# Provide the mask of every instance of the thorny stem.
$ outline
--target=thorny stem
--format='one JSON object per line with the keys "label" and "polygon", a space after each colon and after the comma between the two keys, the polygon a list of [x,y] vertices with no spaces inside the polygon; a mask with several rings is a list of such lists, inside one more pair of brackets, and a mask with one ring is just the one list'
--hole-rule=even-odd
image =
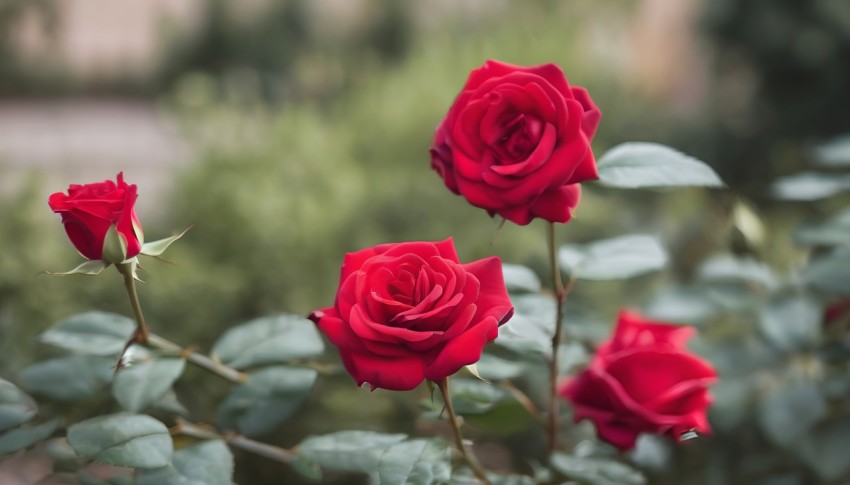
{"label": "thorny stem", "polygon": [[237,384],[244,383],[247,379],[247,375],[240,371],[216,361],[202,354],[181,347],[177,344],[170,341],[156,334],[149,334],[147,345],[167,352],[177,353],[190,362],[227,380]]}
{"label": "thorny stem", "polygon": [[133,338],[133,343],[146,344],[148,341],[148,329],[143,315],[135,285],[134,270],[135,262],[117,264],[116,266],[123,279],[125,288],[136,319],[137,328]]}
{"label": "thorny stem", "polygon": [[297,454],[291,450],[284,448],[256,441],[238,434],[220,434],[206,427],[201,426],[178,418],[177,424],[169,430],[171,435],[181,435],[188,436],[200,439],[221,439],[231,446],[237,448],[283,463],[291,463],[297,459]]}
{"label": "thorny stem", "polygon": [[238,384],[247,381],[247,375],[201,354],[182,347],[162,337],[150,333],[144,319],[136,288],[133,267],[136,263],[115,265],[123,278],[125,288],[136,318],[137,328],[126,343],[120,355],[116,365],[116,372],[121,369],[127,349],[134,344],[139,344],[169,352],[178,354],[188,361],[225,379]]}
{"label": "thorny stem", "polygon": [[464,442],[457,417],[454,411],[449,392],[449,380],[447,376],[446,378],[435,382],[440,391],[445,407],[448,419],[452,428],[456,446],[460,452],[464,460],[470,467],[475,475],[483,485],[492,485],[492,483],[488,478],[484,470],[475,458],[467,449]]}
{"label": "thorny stem", "polygon": [[556,247],[555,223],[548,223],[548,241],[549,257],[552,275],[552,283],[555,294],[556,304],[556,315],[554,333],[552,340],[552,353],[550,361],[550,381],[550,396],[547,433],[548,437],[548,445],[550,453],[556,451],[558,444],[559,418],[559,403],[557,391],[558,369],[558,355],[562,337],[561,323],[563,318],[563,305],[575,282],[575,277],[571,276],[565,287],[557,260]]}

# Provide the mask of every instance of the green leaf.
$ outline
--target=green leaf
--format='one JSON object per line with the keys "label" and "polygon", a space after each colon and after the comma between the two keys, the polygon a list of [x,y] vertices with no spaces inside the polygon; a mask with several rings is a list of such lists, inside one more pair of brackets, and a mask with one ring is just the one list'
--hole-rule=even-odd
{"label": "green leaf", "polygon": [[621,188],[662,188],[687,186],[726,187],[723,182],[712,168],[703,162],[664,145],[645,142],[631,142],[615,146],[604,153],[597,163],[600,184],[607,186]]}
{"label": "green leaf", "polygon": [[420,485],[428,485],[444,483],[449,480],[451,474],[450,453],[444,442],[431,439],[416,439],[401,442],[393,445],[383,453],[380,458],[377,471],[380,484],[385,485],[397,484]]}
{"label": "green leaf", "polygon": [[547,356],[551,354],[551,341],[554,334],[554,329],[556,314],[556,303],[550,296],[539,294],[530,294],[511,298],[515,308],[515,314],[510,320],[499,328],[499,333],[495,343],[511,350],[520,355],[537,354]]}
{"label": "green leaf", "polygon": [[32,419],[37,413],[37,406],[30,396],[29,396],[13,384],[0,378],[0,432],[16,427]]}
{"label": "green leaf", "polygon": [[504,280],[508,291],[512,293],[522,293],[524,292],[535,293],[540,291],[542,287],[540,280],[533,270],[527,267],[521,265],[507,264],[503,264],[502,268]]}
{"label": "green leaf", "polygon": [[233,479],[234,463],[234,458],[227,445],[221,440],[209,440],[190,445],[175,452],[171,464],[161,468],[141,472],[138,476],[137,485],[158,485],[162,484],[187,485],[230,485]]}
{"label": "green leaf", "polygon": [[838,194],[850,189],[850,175],[843,175],[827,173],[809,172],[804,172],[778,179],[772,184],[772,193],[774,197],[782,200],[811,201],[827,198]]}
{"label": "green leaf", "polygon": [[88,397],[103,389],[112,379],[115,363],[114,359],[106,357],[73,355],[66,357],[47,360],[26,368],[22,372],[22,378],[25,388],[34,393],[44,395],[57,400],[70,401]]}
{"label": "green leaf", "polygon": [[185,235],[193,226],[190,226],[185,229],[179,234],[166,238],[145,243],[141,249],[141,254],[154,257],[161,256],[167,249],[170,245]]}
{"label": "green leaf", "polygon": [[401,442],[407,437],[403,434],[386,434],[367,431],[343,431],[324,435],[307,437],[298,447],[298,452],[301,457],[326,469],[342,471],[357,471],[367,473],[373,473],[377,470],[383,453],[391,446]]}
{"label": "green leaf", "polygon": [[817,344],[820,338],[820,334],[823,311],[822,307],[811,299],[800,296],[785,297],[773,302],[761,311],[760,326],[761,330],[768,340],[781,350],[789,351],[804,348],[811,348]]}
{"label": "green leaf", "polygon": [[805,275],[806,280],[815,287],[828,291],[839,293],[850,293],[850,248],[842,248],[826,255],[820,257],[811,262],[806,270]]}
{"label": "green leaf", "polygon": [[72,270],[65,272],[52,272],[46,271],[43,273],[53,276],[63,276],[76,274],[87,275],[97,275],[110,265],[108,263],[101,260],[87,260]]}
{"label": "green leaf", "polygon": [[67,437],[69,443],[78,455],[100,463],[116,466],[144,469],[158,468],[168,465],[172,457],[173,445],[168,430],[163,423],[149,416],[124,413],[120,413],[90,419],[69,427]]}
{"label": "green leaf", "polygon": [[172,384],[180,377],[185,367],[185,360],[178,358],[160,358],[147,360],[121,369],[114,378],[112,388],[114,396],[125,409],[131,412],[138,412],[164,396],[171,388]]}
{"label": "green leaf", "polygon": [[712,283],[724,283],[729,282],[736,283],[753,284],[771,291],[779,286],[779,282],[773,271],[766,265],[751,258],[745,257],[739,257],[729,254],[722,254],[710,258],[701,265],[697,272],[697,278],[702,281]]}
{"label": "green leaf", "polygon": [[818,165],[835,167],[844,166],[850,166],[850,134],[844,134],[830,139],[818,145],[814,150],[815,160]]}
{"label": "green leaf", "polygon": [[522,364],[501,358],[488,353],[483,353],[477,365],[478,373],[485,379],[495,381],[516,378],[522,374],[523,369]]}
{"label": "green leaf", "polygon": [[823,423],[811,432],[802,437],[796,445],[797,452],[801,457],[817,474],[823,481],[831,483],[838,483],[839,479],[846,476],[850,469],[850,460],[847,460],[847,450],[850,445],[850,420],[845,416],[837,420]]}
{"label": "green leaf", "polygon": [[578,279],[597,280],[604,280],[629,278],[664,268],[668,262],[668,255],[658,237],[649,235],[627,235],[609,239],[597,241],[582,245],[567,245],[560,248],[558,255],[559,262],[562,268]]}
{"label": "green leaf", "polygon": [[668,322],[698,325],[718,312],[718,308],[703,292],[684,287],[673,286],[665,288],[650,301],[644,309],[644,314],[649,317]]}
{"label": "green leaf", "polygon": [[320,355],[324,349],[323,343],[313,323],[301,316],[283,314],[257,319],[229,330],[216,342],[212,350],[212,355],[231,367],[242,369],[252,366],[286,362]]}
{"label": "green leaf", "polygon": [[0,435],[0,457],[32,446],[50,437],[60,424],[57,418],[44,423],[32,426],[13,429]]}
{"label": "green leaf", "polygon": [[570,478],[580,483],[590,485],[641,485],[647,482],[645,477],[638,471],[620,462],[610,459],[595,457],[578,457],[561,453],[554,453],[550,459],[553,467]]}
{"label": "green leaf", "polygon": [[185,417],[189,415],[190,413],[180,401],[173,389],[169,389],[164,395],[151,404],[153,408]]}
{"label": "green leaf", "polygon": [[803,226],[797,230],[794,236],[795,242],[801,245],[820,246],[833,246],[846,245],[850,244],[850,207],[842,211],[828,220],[819,224],[808,224]]}
{"label": "green leaf", "polygon": [[767,438],[776,445],[787,447],[791,446],[808,433],[827,413],[827,405],[822,393],[816,384],[811,381],[799,380],[773,390],[760,401],[757,416],[758,421]]}
{"label": "green leaf", "polygon": [[314,385],[317,375],[316,371],[312,369],[282,366],[276,366],[263,369],[250,374],[247,382],[235,388],[226,398],[219,409],[218,416],[220,426],[224,429],[235,429],[244,435],[253,437],[271,433],[274,428],[294,414]]}
{"label": "green leaf", "polygon": [[76,353],[89,355],[108,356],[116,355],[121,352],[125,344],[132,334],[136,326],[133,320],[121,315],[96,311],[92,311],[74,315],[59,322],[39,336],[40,342]]}
{"label": "green leaf", "polygon": [[453,406],[457,414],[464,416],[467,422],[473,426],[501,436],[508,435],[524,429],[532,422],[532,418],[521,404],[514,397],[511,393],[504,389],[485,382],[466,379],[453,379],[451,387],[451,395]]}

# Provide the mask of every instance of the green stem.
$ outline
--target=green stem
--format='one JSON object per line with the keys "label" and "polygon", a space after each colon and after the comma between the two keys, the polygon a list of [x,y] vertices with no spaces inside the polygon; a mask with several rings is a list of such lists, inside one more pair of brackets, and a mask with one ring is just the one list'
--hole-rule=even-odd
{"label": "green stem", "polygon": [[556,451],[558,444],[559,418],[559,400],[557,391],[558,373],[559,368],[558,357],[562,336],[562,326],[564,303],[575,282],[575,278],[571,277],[565,286],[562,279],[561,272],[557,259],[555,226],[554,222],[548,224],[548,245],[553,287],[556,303],[556,313],[549,372],[549,378],[550,396],[547,431],[548,439],[548,445],[550,453]]}
{"label": "green stem", "polygon": [[464,460],[470,467],[475,475],[483,485],[492,485],[484,470],[472,454],[467,449],[464,443],[457,416],[454,411],[449,392],[449,379],[447,377],[439,381],[434,381],[439,389],[444,403],[448,419],[452,428],[456,446],[460,452]]}
{"label": "green stem", "polygon": [[245,382],[247,379],[247,375],[240,371],[225,365],[210,358],[202,354],[186,349],[156,334],[149,334],[147,345],[167,352],[179,354],[188,361],[229,381],[238,384]]}
{"label": "green stem", "polygon": [[238,434],[228,434],[222,435],[212,430],[178,418],[177,425],[170,430],[171,435],[181,435],[193,437],[199,439],[219,439],[223,440],[231,446],[237,448],[283,463],[291,463],[297,459],[297,454],[291,450],[260,442],[253,440]]}
{"label": "green stem", "polygon": [[136,263],[133,262],[117,264],[116,267],[122,276],[127,294],[135,316],[137,327],[135,334],[132,339],[132,343],[146,344],[148,342],[149,334],[141,308],[135,283],[134,271]]}

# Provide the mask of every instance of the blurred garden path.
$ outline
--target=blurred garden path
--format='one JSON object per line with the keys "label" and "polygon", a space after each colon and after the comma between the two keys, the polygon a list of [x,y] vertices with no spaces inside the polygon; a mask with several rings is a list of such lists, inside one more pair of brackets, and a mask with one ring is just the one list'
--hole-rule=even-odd
{"label": "blurred garden path", "polygon": [[191,158],[186,143],[182,140],[175,127],[158,110],[155,102],[126,99],[83,99],[0,101],[0,196],[13,194],[32,172],[38,172],[43,179],[45,190],[62,190],[70,183],[87,183],[115,177],[118,171],[125,171],[128,182],[138,184],[141,189],[139,204],[142,209],[157,210],[156,201],[163,195],[175,173],[186,166]]}

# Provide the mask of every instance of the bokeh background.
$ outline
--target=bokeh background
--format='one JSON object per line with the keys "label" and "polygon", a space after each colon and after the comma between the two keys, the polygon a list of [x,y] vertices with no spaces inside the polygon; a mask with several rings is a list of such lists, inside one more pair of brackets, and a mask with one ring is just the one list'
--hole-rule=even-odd
{"label": "bokeh background", "polygon": [[[573,84],[586,86],[605,115],[593,145],[597,154],[616,144],[633,140],[663,142],[710,163],[731,188],[727,191],[619,192],[589,185],[575,220],[559,230],[562,243],[636,232],[660,233],[674,257],[668,272],[630,282],[579,285],[571,298],[611,321],[621,306],[641,307],[666,283],[691,281],[699,264],[713,253],[729,252],[765,263],[782,274],[799,268],[809,253],[793,243],[789,233],[802,221],[823,219],[847,203],[847,195],[805,204],[775,200],[769,187],[776,178],[809,168],[814,145],[850,130],[850,4],[845,0],[621,0],[612,1],[400,0],[138,0],[4,0],[0,5],[0,310],[0,375],[14,380],[19,370],[49,351],[35,343],[35,336],[59,318],[90,308],[129,314],[118,278],[111,274],[83,280],[38,276],[39,271],[71,269],[79,260],[46,202],[48,195],[71,184],[105,180],[120,171],[139,188],[138,211],[148,239],[162,238],[190,224],[198,225],[168,252],[173,264],[144,264],[142,302],[156,332],[205,350],[228,326],[279,310],[302,314],[332,303],[342,253],[382,242],[453,237],[464,261],[494,254],[545,273],[545,225],[502,226],[448,191],[429,167],[428,147],[434,130],[471,69],[491,58],[519,64],[558,63]],[[757,423],[757,407],[739,392],[732,397],[737,421],[687,445],[649,471],[653,483],[754,483],[792,485],[823,481],[808,463],[771,442]],[[417,397],[360,390],[341,372],[325,375],[298,417],[268,439],[289,446],[306,435],[351,428],[419,433]],[[526,432],[495,438],[482,434],[485,462],[505,470],[528,471],[528,458],[542,453],[540,436]],[[226,385],[194,371],[177,388],[183,402],[209,422]],[[299,483],[282,465],[240,453],[237,457],[238,483]],[[720,327],[722,335],[750,335],[755,324],[743,320]],[[747,378],[765,373],[762,367],[739,372]],[[737,357],[754,351],[738,339]]]}

